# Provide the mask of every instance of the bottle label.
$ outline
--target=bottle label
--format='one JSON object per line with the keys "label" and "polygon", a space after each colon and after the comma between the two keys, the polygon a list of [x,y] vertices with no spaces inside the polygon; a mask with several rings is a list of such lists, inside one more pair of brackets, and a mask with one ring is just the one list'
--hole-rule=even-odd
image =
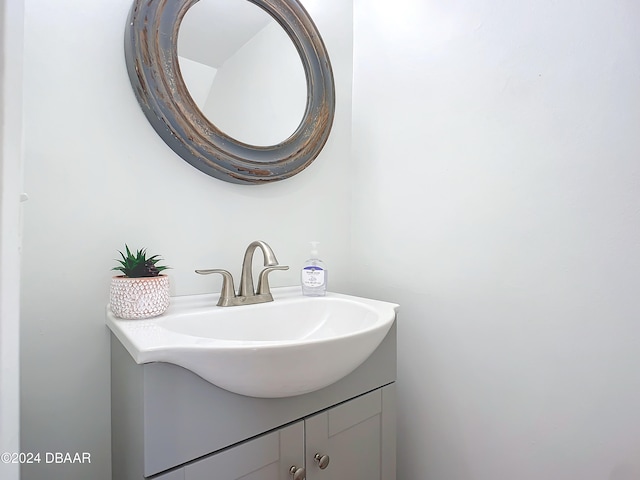
{"label": "bottle label", "polygon": [[324,270],[320,267],[316,266],[308,266],[303,268],[302,273],[302,282],[304,286],[309,287],[320,287],[324,285],[325,281],[325,274]]}

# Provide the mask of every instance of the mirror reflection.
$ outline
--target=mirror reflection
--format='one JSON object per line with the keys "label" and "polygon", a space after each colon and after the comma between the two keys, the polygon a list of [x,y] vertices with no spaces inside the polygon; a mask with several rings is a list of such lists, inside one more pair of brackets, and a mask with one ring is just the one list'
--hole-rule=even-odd
{"label": "mirror reflection", "polygon": [[292,41],[284,30],[265,10],[245,0],[201,0],[192,6],[185,15],[180,26],[178,38],[178,51],[181,74],[195,103],[212,124],[236,140],[252,145],[263,146],[275,145],[287,139],[298,128],[305,113],[307,97],[307,89],[305,73],[300,57]]}

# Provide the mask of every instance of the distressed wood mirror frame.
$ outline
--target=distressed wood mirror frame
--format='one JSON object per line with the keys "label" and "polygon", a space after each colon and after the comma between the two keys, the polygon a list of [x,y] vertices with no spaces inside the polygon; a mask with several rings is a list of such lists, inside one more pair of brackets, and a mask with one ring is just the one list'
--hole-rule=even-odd
{"label": "distressed wood mirror frame", "polygon": [[182,158],[206,174],[224,181],[241,184],[261,184],[285,179],[299,173],[315,159],[325,145],[331,129],[335,108],[335,93],[332,69],[326,49],[317,29],[307,12],[297,0],[237,0],[249,1],[266,11],[285,29],[300,55],[307,81],[307,97],[305,113],[299,126],[290,137],[278,144],[270,146],[254,146],[239,141],[227,135],[210,122],[195,104],[180,73],[177,44],[180,23],[188,9],[200,0],[135,0],[130,12],[125,33],[125,58],[130,79],[137,99],[148,120],[164,141]]}

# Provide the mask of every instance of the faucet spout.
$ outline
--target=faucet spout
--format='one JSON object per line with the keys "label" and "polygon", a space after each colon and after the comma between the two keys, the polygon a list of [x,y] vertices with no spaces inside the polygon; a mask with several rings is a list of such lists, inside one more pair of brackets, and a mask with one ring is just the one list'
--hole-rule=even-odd
{"label": "faucet spout", "polygon": [[265,267],[270,267],[277,266],[278,262],[272,249],[266,242],[257,240],[259,241],[253,241],[247,248],[245,252],[242,267],[239,292],[239,296],[245,297],[255,295],[252,270],[253,258],[256,248],[260,248],[262,252],[264,261],[263,263]]}

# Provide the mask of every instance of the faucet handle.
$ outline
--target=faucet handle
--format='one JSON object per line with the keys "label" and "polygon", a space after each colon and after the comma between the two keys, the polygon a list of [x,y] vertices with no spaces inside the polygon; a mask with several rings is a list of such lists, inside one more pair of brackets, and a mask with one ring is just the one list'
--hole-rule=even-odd
{"label": "faucet handle", "polygon": [[258,278],[257,293],[259,295],[265,294],[266,295],[271,295],[269,282],[268,281],[268,274],[275,270],[288,270],[290,266],[279,265],[275,265],[264,268],[260,273]]}
{"label": "faucet handle", "polygon": [[232,302],[235,297],[235,289],[232,274],[226,270],[222,269],[199,269],[194,271],[197,273],[203,275],[218,273],[222,275],[223,279],[220,298],[217,304],[219,306],[229,306]]}

